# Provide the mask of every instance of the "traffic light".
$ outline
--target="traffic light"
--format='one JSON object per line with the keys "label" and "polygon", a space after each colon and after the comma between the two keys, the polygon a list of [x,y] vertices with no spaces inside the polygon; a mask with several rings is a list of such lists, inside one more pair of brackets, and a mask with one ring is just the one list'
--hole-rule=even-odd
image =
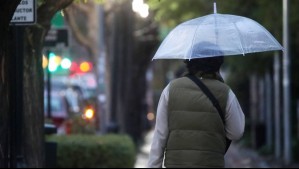
{"label": "traffic light", "polygon": [[56,54],[51,55],[50,53],[49,58],[49,65],[48,67],[50,72],[54,72],[58,70],[58,68],[60,65],[62,58],[59,56],[54,55]]}
{"label": "traffic light", "polygon": [[61,67],[64,69],[70,69],[72,63],[70,59],[68,58],[64,58],[61,62]]}
{"label": "traffic light", "polygon": [[54,54],[56,53],[51,52],[49,54],[49,58],[57,56]]}
{"label": "traffic light", "polygon": [[89,62],[82,62],[80,65],[80,70],[85,73],[91,71],[92,67],[92,64]]}
{"label": "traffic light", "polygon": [[48,65],[48,60],[46,56],[44,54],[43,57],[43,64],[42,62],[43,69],[46,69]]}
{"label": "traffic light", "polygon": [[46,71],[48,67],[48,70],[54,74],[68,75],[69,74],[69,70],[71,66],[72,63],[70,59],[65,57],[64,58],[55,54],[56,53],[50,52],[48,57],[44,56],[43,57],[43,67]]}
{"label": "traffic light", "polygon": [[90,62],[85,61],[80,63],[74,62],[72,62],[70,69],[70,74],[73,75],[78,74],[82,74],[86,73],[91,72],[93,68],[93,64]]}
{"label": "traffic light", "polygon": [[90,72],[93,70],[93,65],[91,62],[87,61],[76,62],[71,60],[70,58],[59,56],[52,52],[49,52],[48,57],[44,55],[43,58],[43,66],[44,70],[48,70],[47,69],[53,74],[65,75],[69,75],[82,74]]}

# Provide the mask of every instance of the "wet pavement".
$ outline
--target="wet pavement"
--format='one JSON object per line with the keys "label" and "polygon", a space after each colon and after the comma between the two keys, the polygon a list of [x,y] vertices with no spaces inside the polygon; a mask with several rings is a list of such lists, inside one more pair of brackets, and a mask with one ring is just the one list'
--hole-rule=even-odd
{"label": "wet pavement", "polygon": [[145,136],[144,141],[144,142],[143,146],[141,146],[139,151],[135,165],[135,168],[147,168],[148,159],[150,151],[153,135],[153,131],[148,132]]}
{"label": "wet pavement", "polygon": [[[225,156],[226,168],[280,168],[284,167],[289,168],[298,168],[299,166],[299,165],[295,164],[293,164],[290,166],[283,166],[280,160],[272,160],[268,158],[260,156],[258,153],[253,150],[246,148],[242,147],[239,145],[235,143],[233,143]],[[135,168],[147,168],[148,156],[149,156],[150,148],[153,136],[153,131],[150,131],[145,137],[143,146],[141,146],[138,154],[135,166]]]}
{"label": "wet pavement", "polygon": [[260,156],[254,151],[247,149],[242,148],[238,145],[234,143],[235,144],[232,144],[227,153],[225,156],[226,168],[270,168],[270,165]]}

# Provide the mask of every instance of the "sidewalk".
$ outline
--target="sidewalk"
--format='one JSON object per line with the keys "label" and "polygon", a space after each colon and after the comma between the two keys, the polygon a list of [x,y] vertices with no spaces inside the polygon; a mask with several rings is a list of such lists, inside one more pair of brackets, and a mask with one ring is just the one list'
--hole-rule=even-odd
{"label": "sidewalk", "polygon": [[[264,157],[263,157],[258,154],[253,150],[241,147],[237,144],[233,143],[225,156],[226,168],[280,168],[285,167],[278,161],[268,160]],[[143,145],[140,149],[137,158],[135,166],[135,168],[147,168],[147,163],[153,136],[153,131],[150,131],[145,137],[145,141]],[[294,168],[299,167],[299,166],[295,165],[294,165],[287,167],[290,168]]]}
{"label": "sidewalk", "polygon": [[271,168],[269,164],[260,156],[254,151],[252,150],[246,149],[239,147],[239,145],[233,143],[230,147],[226,155],[225,156],[226,168]]}
{"label": "sidewalk", "polygon": [[151,130],[152,131],[148,132],[144,139],[144,145],[142,146],[141,147],[139,151],[139,154],[138,154],[135,166],[135,168],[147,168],[148,159],[150,151],[152,141],[153,137],[153,132],[155,131]]}

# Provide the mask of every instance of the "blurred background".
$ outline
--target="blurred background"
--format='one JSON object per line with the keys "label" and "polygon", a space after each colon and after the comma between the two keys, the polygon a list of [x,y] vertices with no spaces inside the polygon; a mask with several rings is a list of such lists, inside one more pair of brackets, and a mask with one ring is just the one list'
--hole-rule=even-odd
{"label": "blurred background", "polygon": [[[35,147],[44,147],[40,143],[44,138],[42,124],[51,124],[58,130],[53,132],[56,138],[46,138],[59,144],[54,163],[61,167],[133,167],[138,159],[145,166],[148,150],[142,151],[142,147],[150,143],[151,136],[147,135],[154,129],[157,104],[162,90],[170,81],[184,74],[184,64],[182,60],[151,60],[161,42],[175,26],[184,21],[213,13],[213,0],[62,0],[58,2],[49,0],[37,0],[37,24],[25,28],[24,39],[25,52],[24,65],[24,106],[23,128],[34,132],[23,131],[21,142],[25,162],[27,166],[37,167],[40,163],[35,161],[45,161],[29,152],[34,149],[42,155],[43,151]],[[270,1],[265,0],[226,0],[217,2],[218,13],[239,15],[253,19],[265,27],[284,47],[286,51],[268,52],[226,57],[221,73],[225,80],[232,88],[240,102],[246,117],[246,130],[243,138],[234,144],[235,152],[245,152],[245,162],[243,166],[230,166],[232,167],[255,167],[248,164],[248,160],[253,163],[256,156],[251,158],[249,154],[256,154],[264,160],[262,165],[256,167],[294,167],[299,161],[299,60],[297,56],[299,52],[299,16],[297,12],[299,8],[299,1],[295,0]],[[107,147],[97,147],[99,151],[93,152],[94,147],[88,147],[83,150],[70,150],[67,146],[60,148],[68,138],[72,138],[73,142],[83,140],[74,136],[80,135],[93,137],[110,135],[114,138],[100,139],[103,144],[107,143]],[[110,156],[107,149],[126,141],[121,149],[115,151],[116,156]],[[131,158],[122,161],[107,159],[114,157],[122,158],[126,156]],[[76,155],[85,153],[84,158]],[[30,143],[34,137],[40,138]],[[90,141],[98,139],[86,138]],[[232,153],[231,158],[238,155]],[[37,111],[44,116],[37,115]],[[99,153],[102,149],[107,151]],[[86,147],[86,142],[82,141]]]}

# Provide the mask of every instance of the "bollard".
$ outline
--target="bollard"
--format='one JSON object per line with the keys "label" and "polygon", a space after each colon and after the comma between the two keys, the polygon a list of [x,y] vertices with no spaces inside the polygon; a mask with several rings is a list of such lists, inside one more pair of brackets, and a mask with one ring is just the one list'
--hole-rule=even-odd
{"label": "bollard", "polygon": [[110,122],[107,126],[107,133],[114,133],[114,134],[119,132],[119,127],[117,123],[115,122]]}
{"label": "bollard", "polygon": [[[57,158],[57,143],[55,142],[47,142],[46,140],[45,145],[45,155],[46,153],[45,158],[46,158],[45,161],[46,168],[56,168]],[[55,134],[57,133],[57,129],[55,125],[50,124],[46,124],[44,125],[45,135]]]}

